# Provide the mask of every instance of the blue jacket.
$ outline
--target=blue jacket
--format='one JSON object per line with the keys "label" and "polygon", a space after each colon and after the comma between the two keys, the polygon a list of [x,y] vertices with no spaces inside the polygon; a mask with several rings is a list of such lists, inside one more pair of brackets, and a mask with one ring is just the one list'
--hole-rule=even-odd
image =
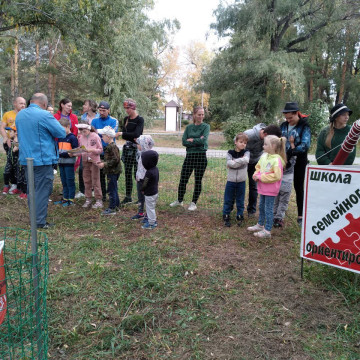
{"label": "blue jacket", "polygon": [[[91,125],[96,129],[102,129],[106,126],[111,126],[115,131],[116,133],[118,130],[118,120],[110,116],[109,116],[106,118],[97,117],[92,120]],[[103,148],[104,148],[108,145],[102,139],[102,135],[99,134],[99,135],[101,139]]]}
{"label": "blue jacket", "polygon": [[34,166],[52,165],[57,163],[58,159],[58,153],[55,138],[63,138],[67,136],[65,130],[55,118],[52,114],[42,109],[37,104],[30,104],[30,106],[20,111],[16,117],[16,125],[19,143],[19,158],[21,165],[27,165],[26,158],[34,158]]}
{"label": "blue jacket", "polygon": [[[310,147],[311,141],[311,130],[308,122],[307,121],[308,117],[301,117],[297,125],[290,131],[288,131],[288,122],[286,121],[281,124],[280,128],[282,132],[282,136],[286,137],[287,141],[286,145],[287,157],[289,158],[293,156],[297,156],[297,164],[299,161],[306,160],[307,162],[307,154]],[[295,148],[291,149],[289,140],[292,135],[295,141],[294,142]]]}

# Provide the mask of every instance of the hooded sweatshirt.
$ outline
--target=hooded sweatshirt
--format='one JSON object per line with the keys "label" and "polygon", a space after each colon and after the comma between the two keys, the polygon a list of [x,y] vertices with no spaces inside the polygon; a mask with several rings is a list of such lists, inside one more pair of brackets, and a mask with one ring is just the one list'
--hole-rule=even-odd
{"label": "hooded sweatshirt", "polygon": [[247,177],[247,167],[249,160],[250,155],[249,151],[245,150],[238,152],[234,150],[229,150],[227,154],[227,166],[228,172],[227,177],[227,181],[234,182],[238,183],[246,181]]}
{"label": "hooded sweatshirt", "polygon": [[158,194],[159,172],[156,166],[158,162],[158,157],[159,157],[157,152],[152,150],[148,150],[141,154],[142,162],[143,165],[146,170],[145,176],[142,188],[145,196],[152,196]]}
{"label": "hooded sweatshirt", "polygon": [[141,149],[139,154],[138,152],[139,157],[138,160],[138,166],[136,174],[136,181],[139,181],[144,179],[146,171],[142,163],[141,154],[147,151],[152,149],[154,145],[154,141],[150,135],[142,135],[137,139],[137,143],[140,145]]}
{"label": "hooded sweatshirt", "polygon": [[246,148],[250,153],[250,157],[249,164],[256,164],[259,160],[263,152],[263,147],[264,143],[263,139],[260,138],[260,131],[266,127],[266,125],[262,123],[255,125],[252,129],[246,130],[244,133],[248,136],[248,140]]}

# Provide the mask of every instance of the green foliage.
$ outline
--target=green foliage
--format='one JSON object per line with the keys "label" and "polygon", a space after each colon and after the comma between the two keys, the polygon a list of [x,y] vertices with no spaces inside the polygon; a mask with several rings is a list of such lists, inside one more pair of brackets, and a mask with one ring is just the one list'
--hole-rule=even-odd
{"label": "green foliage", "polygon": [[309,114],[310,116],[308,121],[310,125],[311,129],[311,133],[314,141],[316,141],[317,137],[324,126],[329,124],[328,123],[329,117],[329,113],[328,106],[321,101],[322,100],[318,100],[308,104],[308,106],[306,110],[306,114]]}
{"label": "green foliage", "polygon": [[239,133],[251,128],[255,125],[254,116],[251,114],[244,113],[240,113],[238,114],[230,117],[224,124],[223,131],[227,144],[232,147],[234,144],[234,137]]}

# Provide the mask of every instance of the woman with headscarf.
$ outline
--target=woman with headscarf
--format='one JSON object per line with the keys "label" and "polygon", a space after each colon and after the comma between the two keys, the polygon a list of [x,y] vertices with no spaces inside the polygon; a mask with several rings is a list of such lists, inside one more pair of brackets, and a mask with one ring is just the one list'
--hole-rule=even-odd
{"label": "woman with headscarf", "polygon": [[[330,124],[322,129],[318,137],[317,143],[316,156],[317,163],[320,165],[331,165],[339,151],[343,142],[352,127],[347,124],[352,111],[344,104],[336,104],[330,111]],[[356,146],[354,146],[353,150],[348,156],[343,165],[352,165],[355,159],[356,153]]]}

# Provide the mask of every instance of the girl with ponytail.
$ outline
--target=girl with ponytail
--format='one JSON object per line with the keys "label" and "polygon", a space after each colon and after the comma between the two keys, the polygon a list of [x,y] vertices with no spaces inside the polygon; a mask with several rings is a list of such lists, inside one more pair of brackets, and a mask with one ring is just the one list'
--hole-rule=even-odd
{"label": "girl with ponytail", "polygon": [[265,137],[263,146],[264,152],[260,158],[255,168],[255,172],[253,178],[257,183],[257,189],[260,196],[259,213],[258,223],[254,226],[248,227],[248,231],[254,232],[254,236],[262,238],[270,238],[273,224],[273,211],[275,198],[279,192],[283,175],[283,169],[286,163],[286,152],[285,148],[287,139],[283,137],[280,138],[274,135],[269,135]]}

